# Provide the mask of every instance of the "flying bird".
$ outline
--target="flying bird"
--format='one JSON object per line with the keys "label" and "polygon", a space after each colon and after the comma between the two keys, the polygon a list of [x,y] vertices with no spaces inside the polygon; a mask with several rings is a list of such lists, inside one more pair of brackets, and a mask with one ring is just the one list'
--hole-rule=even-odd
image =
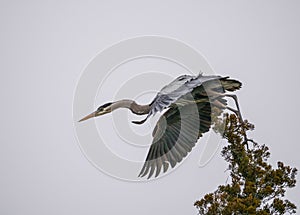
{"label": "flying bird", "polygon": [[[153,140],[142,168],[139,174],[139,178],[148,175],[149,179],[155,172],[155,178],[159,175],[161,171],[166,172],[170,166],[174,168],[176,164],[181,162],[184,157],[189,153],[203,134],[208,132],[213,123],[212,120],[213,108],[217,108],[219,114],[226,109],[233,111],[242,119],[236,95],[227,93],[240,89],[242,84],[237,80],[215,75],[203,75],[201,72],[198,76],[186,75],[180,76],[160,90],[150,104],[141,105],[132,100],[126,99],[107,103],[101,106],[95,111],[81,119],[79,122],[109,113],[120,108],[127,108],[133,113],[139,115],[147,115],[145,119],[141,121],[132,121],[136,124],[143,124],[149,117],[154,115],[159,112],[166,110],[160,117],[152,133]],[[226,97],[230,97],[234,99],[236,106],[236,110],[227,105]]]}

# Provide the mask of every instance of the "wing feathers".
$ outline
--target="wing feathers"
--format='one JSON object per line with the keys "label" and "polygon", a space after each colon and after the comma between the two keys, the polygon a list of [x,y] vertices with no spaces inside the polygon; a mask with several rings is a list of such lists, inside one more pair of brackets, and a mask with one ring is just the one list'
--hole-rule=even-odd
{"label": "wing feathers", "polygon": [[[186,112],[191,110],[191,108],[186,106],[179,109],[178,107],[170,109],[160,118],[153,133],[154,138],[155,142],[151,146],[148,153],[146,160],[142,169],[139,175],[142,177],[148,174],[147,179],[153,176],[157,177],[163,167],[163,172],[166,172],[170,164],[172,168],[176,166],[176,164],[181,162],[183,158],[185,158],[195,145],[199,136],[199,130],[208,131],[210,123],[209,121],[210,117],[210,112],[206,111],[200,115],[198,111]],[[199,125],[199,120],[202,124],[200,117],[204,118],[205,126]],[[184,112],[183,116],[180,115],[180,112]],[[200,105],[202,108],[207,106]],[[157,138],[157,135],[160,135],[160,138]],[[160,131],[164,128],[164,132]],[[189,114],[184,114],[187,112]],[[205,116],[208,114],[209,116]]]}
{"label": "wing feathers", "polygon": [[[212,122],[211,114],[212,110],[207,89],[212,90],[218,93],[223,93],[226,91],[233,91],[241,88],[241,83],[236,80],[229,79],[229,77],[211,76],[205,76],[199,75],[198,77],[186,76],[180,77],[163,89],[156,97],[151,104],[152,109],[149,114],[150,115],[162,110],[167,107],[169,108],[160,118],[152,133],[153,138],[153,142],[150,148],[144,164],[139,175],[141,177],[148,175],[147,179],[153,176],[157,177],[162,171],[166,172],[170,165],[172,169],[185,158],[195,145],[197,141],[204,133],[208,132],[211,126]],[[228,103],[223,97],[214,97],[210,99],[224,105],[218,109],[221,112]]]}

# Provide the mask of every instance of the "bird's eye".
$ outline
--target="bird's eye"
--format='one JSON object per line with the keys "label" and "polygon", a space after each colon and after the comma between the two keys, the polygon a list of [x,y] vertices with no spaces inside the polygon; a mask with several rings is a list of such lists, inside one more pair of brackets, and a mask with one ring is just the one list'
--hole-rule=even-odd
{"label": "bird's eye", "polygon": [[109,102],[111,103],[107,103],[105,104],[100,106],[97,110],[98,111],[100,111],[107,107],[111,105],[113,103]]}

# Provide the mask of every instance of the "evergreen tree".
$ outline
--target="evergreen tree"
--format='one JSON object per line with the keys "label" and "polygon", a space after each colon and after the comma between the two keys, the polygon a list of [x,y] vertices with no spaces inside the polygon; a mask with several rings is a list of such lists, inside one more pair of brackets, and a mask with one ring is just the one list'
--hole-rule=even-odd
{"label": "evergreen tree", "polygon": [[241,123],[235,115],[231,115],[225,114],[224,119],[217,118],[215,123],[214,130],[220,133],[228,141],[228,145],[224,147],[221,153],[225,160],[229,164],[228,169],[230,172],[230,183],[228,184],[219,186],[217,190],[212,193],[207,194],[201,199],[194,203],[200,214],[213,215],[221,214],[224,215],[250,214],[257,214],[262,215],[275,214],[296,213],[296,206],[291,202],[284,198],[285,194],[287,188],[293,188],[296,184],[296,179],[297,169],[284,165],[280,160],[277,164],[277,168],[273,168],[267,161],[270,155],[269,148],[265,145],[260,145],[252,140],[248,139],[246,133],[249,130],[253,130],[254,126],[247,121]]}

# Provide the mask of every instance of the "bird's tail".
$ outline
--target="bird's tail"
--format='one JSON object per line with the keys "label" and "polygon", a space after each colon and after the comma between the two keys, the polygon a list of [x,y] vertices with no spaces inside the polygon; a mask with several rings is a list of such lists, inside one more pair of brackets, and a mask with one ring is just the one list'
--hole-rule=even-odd
{"label": "bird's tail", "polygon": [[228,78],[230,77],[223,77],[225,78],[221,78],[220,81],[223,87],[226,91],[232,91],[239,90],[241,88],[242,84],[242,83],[237,80],[231,79]]}

